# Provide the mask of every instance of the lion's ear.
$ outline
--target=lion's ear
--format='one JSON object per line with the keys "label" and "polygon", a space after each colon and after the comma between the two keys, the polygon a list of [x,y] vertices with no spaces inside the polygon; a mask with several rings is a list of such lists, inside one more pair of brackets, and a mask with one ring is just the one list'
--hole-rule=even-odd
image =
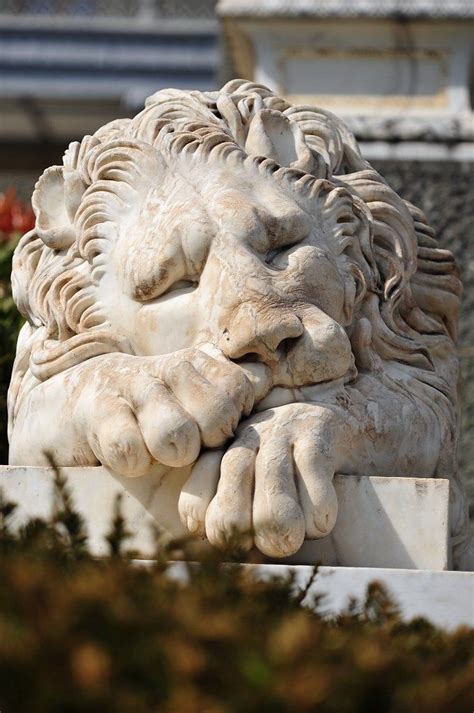
{"label": "lion's ear", "polygon": [[72,221],[85,188],[76,171],[69,171],[60,166],[52,166],[44,171],[37,183],[32,198],[32,204],[36,217],[36,233],[49,248],[56,249],[61,249],[69,247],[75,239],[75,231]]}
{"label": "lion's ear", "polygon": [[289,167],[309,172],[314,168],[314,157],[306,143],[304,135],[297,123],[290,120],[278,111],[263,109],[256,113],[250,123],[245,145],[245,150],[252,155],[264,156],[277,162],[282,166]]}

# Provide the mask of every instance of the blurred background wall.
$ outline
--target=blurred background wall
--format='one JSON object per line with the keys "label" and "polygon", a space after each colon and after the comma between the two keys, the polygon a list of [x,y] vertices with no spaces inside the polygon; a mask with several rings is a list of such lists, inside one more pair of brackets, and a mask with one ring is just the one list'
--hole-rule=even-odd
{"label": "blurred background wall", "polygon": [[67,144],[113,119],[133,115],[141,108],[147,95],[163,87],[211,89],[216,88],[216,73],[219,63],[217,47],[218,28],[215,13],[215,0],[41,0],[0,0],[0,181],[3,186],[13,181],[22,194],[29,195],[32,181],[45,166],[59,162]]}
{"label": "blurred background wall", "polygon": [[[459,345],[464,377],[463,435],[460,452],[461,466],[472,504],[474,500],[474,223],[474,0],[219,0],[129,0],[0,0],[0,193],[14,186],[24,215],[35,180],[46,166],[59,162],[66,145],[113,119],[137,113],[147,95],[163,87],[211,89],[236,75],[261,82],[295,102],[321,105],[341,115],[359,140],[364,154],[402,196],[423,208],[443,244],[455,253],[465,286]],[[3,346],[2,379],[5,384],[11,360],[11,343],[4,337],[17,327],[11,315],[5,320],[0,312]],[[4,297],[8,298],[8,255],[1,265]],[[0,444],[0,459],[6,460],[5,437]],[[3,242],[8,236],[3,220]]]}

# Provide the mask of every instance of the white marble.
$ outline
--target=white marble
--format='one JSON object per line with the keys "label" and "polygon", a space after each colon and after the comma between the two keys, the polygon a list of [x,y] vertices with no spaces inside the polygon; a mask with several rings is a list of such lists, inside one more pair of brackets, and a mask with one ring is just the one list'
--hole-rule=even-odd
{"label": "white marble", "polygon": [[[360,601],[364,600],[368,585],[374,581],[381,582],[398,605],[403,620],[408,621],[416,617],[423,617],[440,627],[451,630],[461,626],[474,627],[474,574],[469,572],[445,572],[422,570],[356,568],[350,567],[330,567],[322,566],[309,589],[303,604],[310,607],[317,596],[324,596],[321,606],[328,616],[336,615],[345,609],[353,596]],[[304,589],[313,575],[313,569],[306,566],[264,565],[248,565],[259,579],[293,574],[296,588]],[[180,576],[178,566],[173,576]]]}
{"label": "white marble", "polygon": [[347,567],[396,568],[434,570],[450,569],[449,533],[449,482],[443,479],[335,476],[335,485],[339,506],[339,513],[334,529],[328,537],[312,541],[305,541],[299,552],[286,560],[295,564],[306,564],[320,562],[326,565],[339,565]]}
{"label": "white marble", "polygon": [[[308,588],[306,596],[302,601],[303,606],[313,608],[319,597],[318,608],[328,618],[335,616],[347,609],[351,599],[356,598],[360,604],[364,601],[369,583],[381,582],[398,607],[402,620],[408,621],[419,616],[442,628],[452,630],[460,626],[474,627],[474,574],[470,572],[448,572],[424,570],[381,568],[320,566],[315,576],[314,567],[300,565],[266,564],[255,565],[247,564],[242,566],[256,578],[262,580],[291,576],[294,589],[298,593]],[[181,562],[172,562],[168,568],[168,576],[179,581],[188,581],[188,566]],[[147,564],[143,561],[137,561],[138,566]]]}
{"label": "white marble", "polygon": [[[136,550],[143,559],[153,557],[156,551],[156,527],[158,523],[165,536],[179,536],[186,534],[177,514],[177,503],[180,481],[175,478],[154,478],[152,474],[146,477],[133,479],[115,474],[102,467],[60,468],[60,474],[65,477],[74,508],[82,515],[87,532],[90,551],[97,556],[106,556],[109,552],[106,537],[111,527],[117,495],[122,495],[121,508],[132,537],[126,541],[125,548]],[[55,503],[54,470],[50,468],[35,467],[3,466],[0,470],[0,487],[5,497],[17,504],[12,523],[14,527],[19,527],[32,518],[38,517],[49,520],[54,512]]]}
{"label": "white marble", "polygon": [[[292,563],[312,564],[319,561],[327,565],[405,568],[443,570],[449,567],[448,528],[448,481],[441,479],[335,476],[334,484],[339,506],[338,518],[330,536],[316,541],[306,541],[298,553],[291,558]],[[105,536],[110,526],[115,498],[118,493],[123,493],[122,508],[133,537],[127,544],[145,558],[154,555],[153,525],[159,525],[169,537],[181,537],[187,533],[179,518],[177,504],[185,473],[178,478],[174,472],[161,479],[151,475],[132,479],[98,468],[64,468],[60,471],[66,478],[75,506],[85,519],[92,551],[99,556],[107,553]],[[17,526],[30,517],[50,517],[53,506],[53,469],[14,466],[0,468],[0,487],[6,496],[20,505],[15,518]]]}
{"label": "white marble", "polygon": [[[450,485],[450,533],[455,567],[466,569],[474,565],[474,554],[468,543],[467,512],[456,463],[458,362],[455,345],[461,286],[451,253],[440,249],[423,213],[401,199],[362,156],[354,138],[342,121],[323,109],[292,105],[263,86],[236,79],[217,92],[158,91],[135,118],[114,121],[68,147],[62,165],[45,170],[32,197],[37,226],[20,240],[13,260],[12,294],[27,323],[20,334],[9,396],[11,465],[104,466],[122,478],[146,477],[154,494],[165,478],[175,489],[173,514],[189,532],[225,549],[237,532],[245,545],[272,557],[292,556],[306,540],[326,538],[339,517],[334,475],[447,478]],[[349,539],[367,516],[353,507],[352,522],[344,536]],[[399,506],[409,532],[417,515]]]}

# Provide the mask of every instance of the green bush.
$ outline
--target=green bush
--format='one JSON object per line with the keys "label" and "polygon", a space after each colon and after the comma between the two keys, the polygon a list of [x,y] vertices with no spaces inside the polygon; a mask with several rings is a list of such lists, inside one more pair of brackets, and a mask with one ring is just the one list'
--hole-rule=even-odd
{"label": "green bush", "polygon": [[119,507],[108,538],[111,558],[98,561],[89,555],[82,520],[74,511],[63,483],[58,480],[57,505],[51,523],[34,519],[14,534],[9,524],[14,506],[2,500],[0,508],[0,710],[4,713],[154,713],[284,713],[289,712],[354,713],[471,713],[473,708],[474,675],[474,630],[465,628],[447,634],[421,619],[404,624],[381,585],[371,584],[364,603],[353,603],[345,613],[331,621],[323,617],[324,601],[312,609],[304,607],[309,594],[297,591],[291,578],[257,582],[245,567],[221,565],[218,560],[206,559],[199,566],[185,565],[188,580],[178,581],[169,576],[167,558],[175,552],[157,546],[157,561],[147,566],[134,564],[123,552],[127,534]]}

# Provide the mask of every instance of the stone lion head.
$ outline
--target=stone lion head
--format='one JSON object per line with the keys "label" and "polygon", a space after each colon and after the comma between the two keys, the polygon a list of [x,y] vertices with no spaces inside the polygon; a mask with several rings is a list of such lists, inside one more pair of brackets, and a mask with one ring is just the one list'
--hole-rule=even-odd
{"label": "stone lion head", "polygon": [[[461,288],[451,254],[439,248],[422,212],[401,199],[360,154],[356,141],[341,121],[329,112],[306,106],[292,106],[263,86],[236,79],[214,93],[162,90],[151,96],[136,118],[115,121],[67,148],[62,165],[46,169],[32,194],[37,227],[22,238],[15,254],[12,279],[15,301],[30,326],[19,355],[12,397],[14,402],[24,379],[44,380],[93,355],[114,351],[141,354],[160,354],[186,346],[186,333],[198,326],[199,336],[218,343],[235,360],[255,351],[260,358],[272,360],[279,343],[301,331],[301,321],[323,324],[331,352],[330,364],[314,363],[310,380],[319,382],[367,365],[368,352],[361,347],[370,338],[376,359],[393,361],[442,381],[447,350],[455,338]],[[290,295],[299,315],[280,316],[279,332],[257,341],[252,331],[261,330]],[[171,297],[181,308],[178,323],[169,307]],[[284,280],[278,277],[289,264],[294,268]],[[294,355],[293,374],[297,375],[299,353]],[[452,395],[454,384],[438,384]],[[274,281],[270,296],[262,287]]]}

